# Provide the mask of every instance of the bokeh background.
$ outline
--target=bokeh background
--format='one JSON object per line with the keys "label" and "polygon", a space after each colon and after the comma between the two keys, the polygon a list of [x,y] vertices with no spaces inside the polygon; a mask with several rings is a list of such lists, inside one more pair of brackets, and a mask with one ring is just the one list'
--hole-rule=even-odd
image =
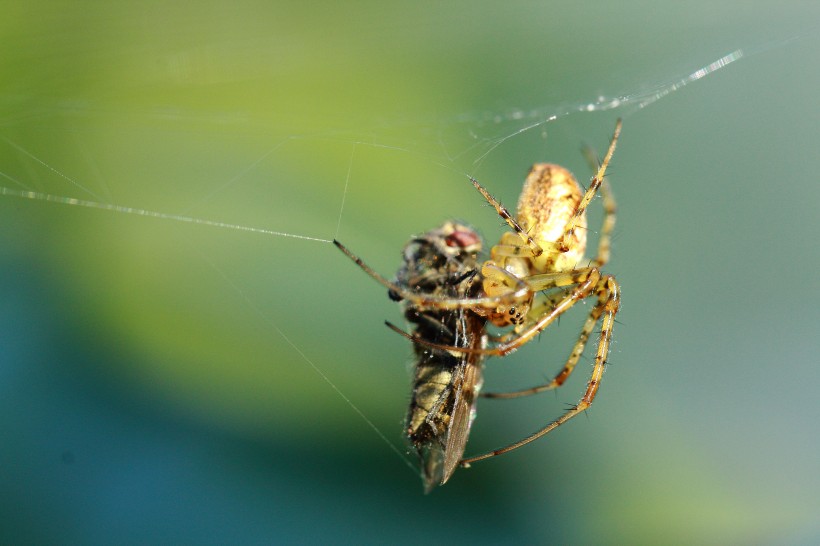
{"label": "bokeh background", "polygon": [[[819,308],[816,150],[820,136],[817,7],[813,2],[644,2],[618,2],[350,3],[3,3],[0,25],[0,174],[3,186],[327,239],[337,236],[387,276],[397,269],[406,239],[454,216],[477,226],[491,243],[504,230],[464,177],[472,173],[505,202],[513,204],[529,164],[549,159],[589,176],[578,146],[605,147],[618,115],[625,127],[611,170],[620,213],[610,271],[622,282],[624,297],[610,367],[592,410],[534,445],[456,473],[450,483],[425,497],[416,473],[380,436],[403,451],[401,428],[409,391],[410,346],[381,324],[401,317],[382,289],[328,244],[0,196],[0,538],[3,543],[564,543],[816,544],[820,539]],[[590,367],[583,365],[562,392],[516,401],[482,401],[467,454],[498,447],[532,432],[578,398]],[[580,311],[510,358],[488,360],[486,388],[498,390],[535,384],[560,368],[584,313]],[[597,97],[651,92],[739,48],[743,59],[642,109],[573,112]]]}

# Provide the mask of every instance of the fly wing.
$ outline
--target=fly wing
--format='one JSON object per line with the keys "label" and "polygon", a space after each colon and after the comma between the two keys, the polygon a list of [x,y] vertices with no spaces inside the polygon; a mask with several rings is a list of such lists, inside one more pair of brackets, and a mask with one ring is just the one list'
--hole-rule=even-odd
{"label": "fly wing", "polygon": [[[475,406],[482,383],[483,356],[476,354],[462,354],[458,367],[454,372],[452,395],[454,399],[451,418],[448,429],[444,453],[442,485],[447,482],[457,467],[463,455],[469,435],[470,428],[475,417]],[[471,348],[483,348],[486,344],[486,336],[483,330],[483,323],[479,317],[468,314],[464,319],[465,329],[464,334]]]}

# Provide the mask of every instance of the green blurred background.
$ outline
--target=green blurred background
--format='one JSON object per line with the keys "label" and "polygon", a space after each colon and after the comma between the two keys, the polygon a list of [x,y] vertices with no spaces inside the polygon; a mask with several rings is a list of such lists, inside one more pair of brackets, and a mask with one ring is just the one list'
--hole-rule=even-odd
{"label": "green blurred background", "polygon": [[[350,405],[354,405],[400,450],[412,349],[381,324],[401,316],[380,287],[326,243],[269,236],[1,196],[0,207],[0,537],[3,543],[495,543],[653,543],[815,544],[820,541],[818,275],[816,151],[820,134],[817,5],[809,2],[625,2],[544,2],[419,4],[349,3],[3,3],[0,25],[0,170],[4,186],[327,239],[337,236],[386,276],[397,269],[405,240],[454,216],[478,227],[492,244],[504,229],[464,177],[472,173],[503,201],[513,204],[531,162],[556,161],[588,177],[579,145],[605,146],[618,115],[626,119],[610,177],[620,206],[611,271],[625,293],[610,366],[592,411],[530,447],[456,473],[449,484],[424,497],[420,480]],[[536,429],[579,398],[588,366],[557,394],[516,401],[482,401],[467,454],[499,447]],[[488,360],[487,390],[533,385],[560,368],[583,316],[581,310],[512,357]],[[519,133],[551,114],[574,110],[599,96],[641,93],[685,75],[740,47],[745,58],[647,107],[568,115]]]}

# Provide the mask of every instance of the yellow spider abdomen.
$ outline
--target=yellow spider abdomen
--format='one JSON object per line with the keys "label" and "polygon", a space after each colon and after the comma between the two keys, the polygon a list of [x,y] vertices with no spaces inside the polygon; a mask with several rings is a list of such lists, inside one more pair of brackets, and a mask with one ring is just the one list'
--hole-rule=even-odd
{"label": "yellow spider abdomen", "polygon": [[[544,250],[540,256],[528,256],[532,262],[531,273],[537,273],[551,271],[562,271],[576,267],[583,259],[586,246],[586,229],[587,225],[585,213],[575,219],[576,212],[583,196],[583,191],[572,173],[559,165],[546,163],[538,163],[533,166],[525,181],[518,203],[517,220],[522,229]],[[564,238],[568,227],[572,227],[568,237]],[[562,240],[566,247],[561,251]],[[568,225],[574,220],[574,226]]]}

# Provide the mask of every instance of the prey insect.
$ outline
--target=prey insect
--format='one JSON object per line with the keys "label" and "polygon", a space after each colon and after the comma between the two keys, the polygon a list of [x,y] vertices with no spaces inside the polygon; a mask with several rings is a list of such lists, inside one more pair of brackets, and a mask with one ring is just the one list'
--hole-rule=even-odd
{"label": "prey insect", "polygon": [[[562,369],[549,383],[513,392],[483,394],[491,398],[511,398],[535,394],[560,387],[573,372],[597,323],[602,323],[592,371],[581,399],[555,420],[523,439],[494,451],[457,461],[462,466],[511,451],[547,434],[590,407],[596,397],[607,362],[615,317],[620,307],[620,288],[614,278],[599,269],[609,261],[611,233],[614,227],[616,207],[605,176],[622,128],[619,119],[606,153],[585,191],[569,171],[555,164],[535,164],[524,182],[515,217],[473,178],[473,185],[511,228],[490,251],[490,259],[479,266],[477,276],[469,272],[476,260],[472,253],[456,254],[456,261],[445,269],[427,263],[415,249],[409,261],[405,249],[405,264],[394,282],[387,281],[337,241],[333,242],[360,267],[389,290],[392,299],[403,300],[407,315],[418,326],[411,335],[388,323],[391,328],[414,342],[417,356],[435,360],[438,366],[450,365],[469,372],[469,390],[459,413],[447,415],[447,426],[438,428],[445,434],[434,451],[426,443],[420,451],[411,425],[408,434],[424,463],[423,477],[428,490],[439,476],[443,485],[457,466],[449,462],[462,457],[474,410],[474,399],[479,390],[482,358],[489,355],[506,356],[526,344],[579,302],[594,297],[594,304]],[[596,256],[583,266],[586,247],[586,209],[600,190],[604,201],[604,218]],[[489,344],[484,321],[509,330]],[[449,372],[440,378],[430,377],[430,390],[439,389],[438,384],[451,385],[455,375]],[[459,339],[451,326],[461,320],[466,322]],[[441,251],[441,245],[435,248],[435,236],[427,257]],[[433,410],[449,408],[443,401],[441,406],[424,406]],[[448,437],[456,431],[457,442],[451,444]],[[433,282],[413,282],[420,277]],[[457,275],[448,281],[448,271]],[[420,375],[417,367],[417,393]],[[453,412],[460,404],[451,404]],[[410,426],[414,415],[411,407]],[[443,466],[435,457],[443,458]]]}
{"label": "prey insect", "polygon": [[[481,388],[484,356],[479,353],[462,352],[448,348],[484,349],[487,345],[486,318],[467,308],[450,309],[419,305],[405,297],[407,290],[435,298],[463,300],[481,297],[478,256],[482,249],[482,239],[476,232],[463,224],[447,221],[441,226],[409,240],[403,250],[403,263],[388,294],[393,301],[402,302],[405,319],[414,325],[414,337],[447,347],[437,348],[418,343],[414,343],[415,359],[413,386],[406,422],[405,433],[419,459],[425,492],[429,492],[437,485],[445,483],[452,475],[462,458],[475,414],[475,405]],[[338,242],[334,243],[367,271],[376,274]]]}
{"label": "prey insect", "polygon": [[[475,405],[482,381],[483,355],[431,348],[421,344],[414,344],[416,360],[411,400],[406,422],[406,434],[419,457],[423,481],[427,492],[437,485],[446,482],[455,470],[463,454],[475,413]],[[410,240],[403,250],[404,265],[397,273],[395,283],[421,292],[441,297],[461,299],[478,295],[481,287],[477,274],[478,266],[477,257],[482,245],[481,237],[467,226],[447,221],[442,226]],[[403,305],[405,318],[415,325],[414,335],[432,342],[462,348],[481,349],[486,346],[485,318],[467,309],[424,309],[405,301]],[[402,301],[400,294],[390,292],[392,299]]]}

